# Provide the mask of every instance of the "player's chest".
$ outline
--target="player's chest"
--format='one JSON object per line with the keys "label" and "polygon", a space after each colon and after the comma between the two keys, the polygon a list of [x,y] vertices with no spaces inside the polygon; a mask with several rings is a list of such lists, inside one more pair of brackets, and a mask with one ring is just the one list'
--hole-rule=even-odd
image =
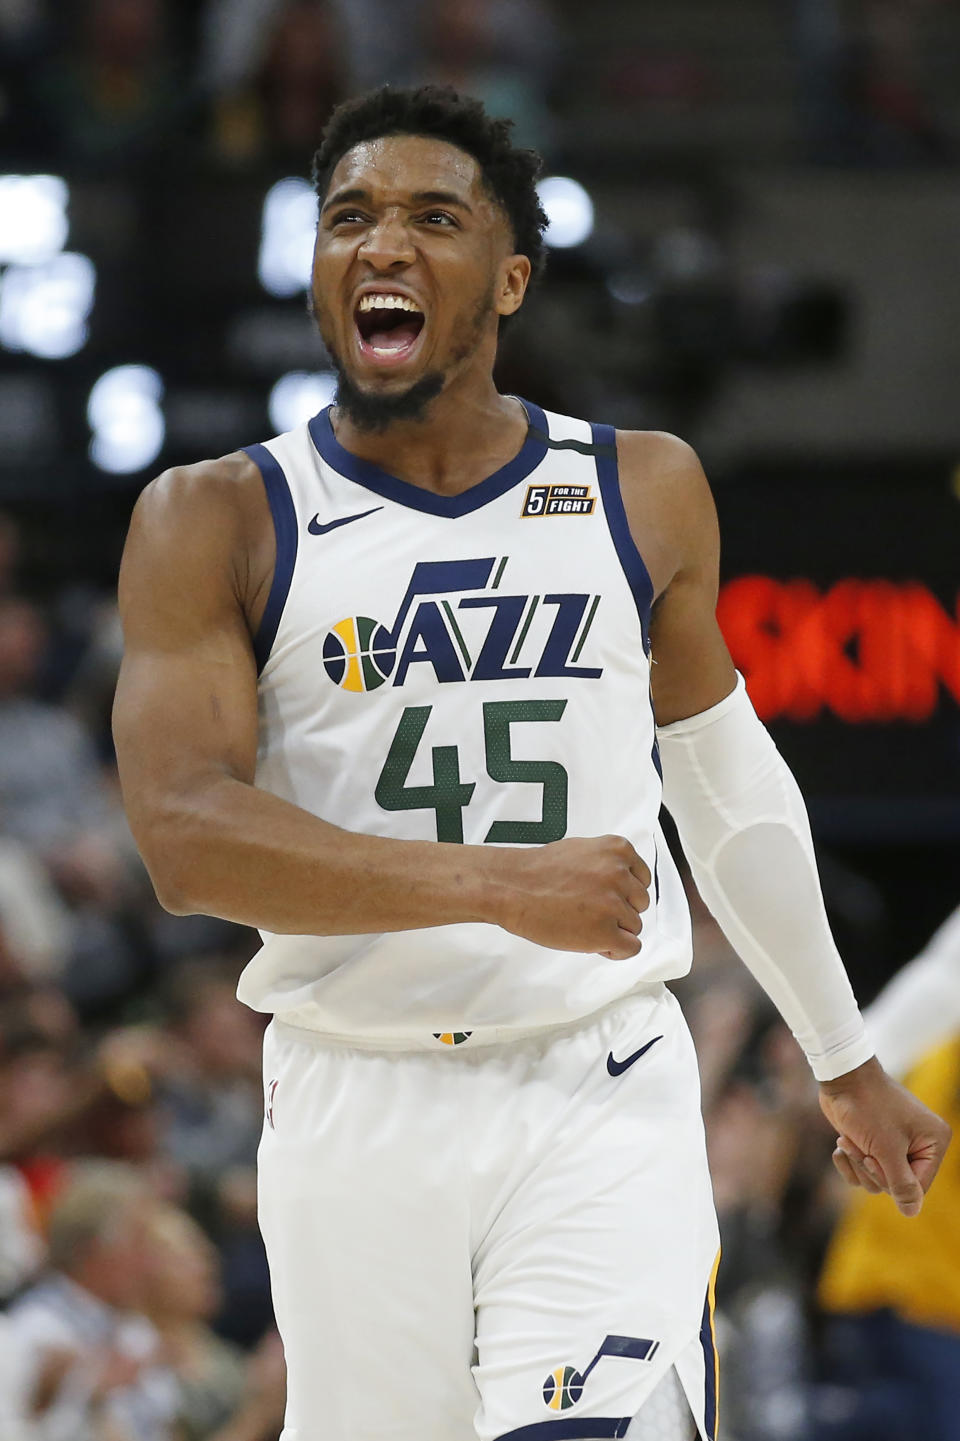
{"label": "player's chest", "polygon": [[618,562],[603,516],[593,509],[530,517],[498,507],[496,515],[454,521],[371,514],[344,528],[333,544],[301,551],[285,608],[272,668],[278,672],[284,654],[310,652],[309,671],[340,691],[359,693],[387,686],[413,693],[421,689],[483,682],[506,688],[532,679],[584,683],[599,680],[607,667],[634,654],[638,666],[646,666],[637,609]]}

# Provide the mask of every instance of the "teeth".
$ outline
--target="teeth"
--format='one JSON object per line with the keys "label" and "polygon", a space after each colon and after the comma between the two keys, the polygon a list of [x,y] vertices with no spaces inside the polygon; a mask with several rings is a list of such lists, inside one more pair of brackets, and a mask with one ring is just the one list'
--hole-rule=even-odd
{"label": "teeth", "polygon": [[369,293],[362,296],[359,305],[359,311],[363,313],[378,309],[400,309],[418,314],[422,313],[417,305],[407,297],[397,294]]}

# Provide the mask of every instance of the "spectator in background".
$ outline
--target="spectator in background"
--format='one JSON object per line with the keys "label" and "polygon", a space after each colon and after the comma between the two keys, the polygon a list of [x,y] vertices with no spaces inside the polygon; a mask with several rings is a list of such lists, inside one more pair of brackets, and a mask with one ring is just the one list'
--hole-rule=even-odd
{"label": "spectator in background", "polygon": [[212,95],[212,146],[219,159],[234,163],[265,161],[301,171],[304,155],[315,147],[331,110],[347,94],[340,24],[331,6],[318,0],[271,0],[255,11],[243,0],[217,0],[205,17],[203,28],[204,57],[200,65],[204,86]]}
{"label": "spectator in background", "polygon": [[272,1320],[269,1278],[256,1212],[257,1183],[255,1162],[263,1121],[264,1104],[260,1054],[263,1021],[236,1000],[236,980],[241,965],[226,958],[191,958],[174,971],[164,991],[168,1020],[159,1049],[167,1058],[155,1067],[167,1117],[165,1144],[171,1160],[187,1174],[192,1205],[220,1248],[224,1302],[216,1322],[219,1333],[244,1347],[256,1344]]}
{"label": "spectator in background", "polygon": [[240,91],[248,85],[262,64],[268,48],[272,27],[286,0],[206,0],[200,17],[198,39],[200,84],[204,91],[226,95]]}
{"label": "spectator in background", "polygon": [[422,59],[417,80],[446,85],[481,99],[491,114],[513,118],[519,143],[547,152],[553,143],[553,125],[546,101],[557,58],[558,39],[553,17],[542,0],[423,0],[421,11]]}
{"label": "spectator in background", "polygon": [[[823,1338],[826,1385],[817,1392],[817,1441],[956,1441],[960,1403],[960,1156],[955,1145],[948,1151],[931,1204],[909,1224],[884,1197],[854,1197],[837,1228],[820,1281],[820,1303],[830,1319]],[[960,1131],[960,908],[940,928],[921,954],[898,973],[864,1015],[882,1063],[893,1074],[905,1075],[910,1089]]]}
{"label": "spectator in background", "polygon": [[[44,1251],[31,1194],[24,1177],[17,1167],[0,1163],[0,1307],[4,1304],[23,1286],[32,1279],[42,1264]],[[0,1438],[4,1434],[0,1428]]]}
{"label": "spectator in background", "polygon": [[103,598],[78,589],[61,596],[56,612],[63,656],[64,684],[62,704],[77,719],[94,742],[100,755],[112,761],[113,755],[110,721],[114,693],[122,655],[122,636],[115,598]]}
{"label": "spectator in background", "polygon": [[219,1334],[245,1348],[257,1345],[267,1329],[274,1324],[269,1275],[264,1247],[257,1216],[257,1177],[250,1167],[232,1167],[220,1178],[217,1194],[218,1209],[210,1228],[221,1254],[224,1300],[215,1324]]}
{"label": "spectator in background", "polygon": [[233,1167],[247,1167],[253,1175],[263,1116],[260,1052],[263,1028],[259,1018],[239,1003],[235,996],[238,966],[219,958],[193,959],[184,962],[168,980],[165,991],[169,1023],[162,1047],[168,1059],[160,1085],[167,1115],[166,1144],[172,1158],[186,1170],[195,1188],[208,1195],[215,1193],[222,1177]]}
{"label": "spectator in background", "polygon": [[49,873],[32,851],[20,842],[2,834],[3,819],[0,811],[0,988],[23,981],[34,983],[56,980],[61,977],[73,943],[74,927],[70,912],[51,880]]}
{"label": "spectator in background", "polygon": [[0,1238],[0,1274],[11,1273],[7,1289],[0,1281],[0,1298],[27,1279],[35,1259],[36,1222],[43,1223],[70,1173],[71,1159],[79,1155],[135,1162],[142,1181],[157,1195],[179,1199],[186,1189],[183,1172],[165,1153],[162,1118],[140,1028],[112,1029],[96,1041],[81,1029],[77,1015],[62,992],[52,988],[18,990],[0,1003],[0,1178],[11,1175],[9,1227]]}
{"label": "spectator in background", "polygon": [[99,1152],[134,1160],[149,1170],[153,1192],[188,1202],[221,1248],[224,1303],[216,1324],[220,1332],[244,1347],[255,1344],[272,1321],[269,1280],[256,1214],[256,1154],[263,1122],[263,1096],[260,1063],[261,1021],[235,999],[236,976],[244,961],[193,957],[173,972],[159,1001],[166,1023],[132,1026],[109,1034],[98,1049],[99,1068],[108,1086],[73,1133]]}
{"label": "spectator in background", "polygon": [[[48,1229],[50,1272],[23,1294],[9,1310],[10,1328],[23,1362],[19,1382],[22,1395],[35,1395],[41,1379],[49,1390],[43,1418],[43,1441],[161,1441],[176,1441],[174,1425],[178,1395],[175,1377],[162,1358],[160,1336],[142,1312],[147,1263],[146,1228],[153,1198],[135,1172],[113,1163],[78,1164],[52,1209]],[[52,1378],[49,1368],[55,1357],[61,1363]]]}
{"label": "spectator in background", "polygon": [[883,1064],[893,1075],[904,1076],[926,1055],[945,1042],[951,1041],[960,1027],[960,911],[959,907],[944,921],[918,956],[899,971],[874,1001],[865,1014]]}
{"label": "spectator in background", "polygon": [[26,600],[10,597],[0,602],[0,824],[5,832],[35,849],[69,885],[113,901],[121,885],[122,865],[103,834],[117,807],[105,786],[91,740],[79,723],[62,709],[37,699],[35,687],[48,639],[45,623],[38,609]]}
{"label": "spectator in background", "polygon": [[[118,795],[105,776],[89,733],[65,708],[37,698],[36,688],[48,641],[47,627],[38,609],[28,601],[10,596],[0,600],[0,836],[32,852],[45,866],[70,914],[53,900],[40,882],[32,884],[35,967],[64,972],[64,982],[72,998],[87,1010],[124,992],[135,982],[141,962],[127,937],[124,917],[136,909],[145,894],[142,871],[118,803]],[[35,869],[25,856],[8,849],[7,868],[22,872]],[[60,944],[69,944],[69,959],[58,953]]]}
{"label": "spectator in background", "polygon": [[197,1224],[184,1212],[167,1206],[153,1211],[148,1222],[145,1309],[163,1340],[165,1354],[178,1379],[179,1397],[176,1417],[180,1441],[274,1441],[282,1427],[285,1398],[285,1373],[281,1342],[274,1331],[268,1334],[250,1357],[215,1334],[209,1324],[221,1302],[218,1252]]}
{"label": "spectator in background", "polygon": [[559,29],[547,0],[331,0],[345,38],[347,72],[350,90],[362,90],[385,83],[401,85],[427,83],[450,84],[482,100],[495,116],[508,115],[516,121],[518,140],[525,145],[550,147],[553,126],[545,103],[559,55]]}
{"label": "spectator in background", "polygon": [[343,78],[340,37],[329,7],[315,0],[288,0],[277,17],[268,52],[259,79],[259,89],[270,153],[298,169],[302,168],[304,154],[314,148],[333,108],[346,94]]}
{"label": "spectator in background", "polygon": [[80,1053],[77,1016],[61,992],[52,987],[32,989],[22,987],[5,996],[0,1012],[0,1161],[14,1163],[23,1171],[41,1210],[58,1181],[60,1163],[52,1160],[61,1154],[65,1132],[77,1126],[104,1083],[97,1071]]}
{"label": "spectator in background", "polygon": [[168,145],[180,118],[184,100],[167,42],[164,0],[90,0],[89,4],[62,8],[60,41],[56,54],[41,71],[34,101],[47,132],[47,147],[64,163],[93,168],[130,167]]}
{"label": "spectator in background", "polygon": [[348,89],[355,93],[383,83],[398,85],[410,84],[418,74],[422,56],[421,18],[424,0],[331,0],[331,7],[337,15],[345,40]]}
{"label": "spectator in background", "polygon": [[925,92],[922,58],[924,16],[939,0],[792,0],[795,55],[797,59],[802,122],[813,158],[829,163],[908,164],[945,156],[948,146]]}
{"label": "spectator in background", "polygon": [[925,15],[943,0],[862,0],[866,35],[863,86],[864,101],[890,159],[913,162],[945,156],[947,150],[945,137],[926,93],[923,60]]}

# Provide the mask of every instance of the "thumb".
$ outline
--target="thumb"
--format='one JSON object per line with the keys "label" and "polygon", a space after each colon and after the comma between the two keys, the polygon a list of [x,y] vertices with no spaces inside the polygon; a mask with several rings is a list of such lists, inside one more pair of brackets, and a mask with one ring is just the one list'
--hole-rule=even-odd
{"label": "thumb", "polygon": [[928,1191],[937,1171],[940,1163],[938,1157],[922,1155],[910,1157],[910,1166],[913,1173],[924,1194]]}
{"label": "thumb", "polygon": [[915,1217],[921,1210],[924,1193],[922,1186],[905,1156],[896,1154],[883,1158],[883,1163],[873,1156],[865,1158],[865,1167],[878,1183],[888,1192],[902,1214],[908,1217]]}

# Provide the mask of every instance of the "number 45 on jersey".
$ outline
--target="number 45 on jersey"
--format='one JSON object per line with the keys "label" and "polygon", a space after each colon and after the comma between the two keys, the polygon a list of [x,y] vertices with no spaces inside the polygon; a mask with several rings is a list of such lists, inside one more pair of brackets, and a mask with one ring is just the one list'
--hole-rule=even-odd
{"label": "number 45 on jersey", "polygon": [[[496,701],[483,703],[486,772],[494,782],[538,785],[543,789],[540,820],[498,820],[492,823],[483,839],[485,843],[520,844],[543,844],[564,838],[567,827],[568,772],[556,761],[515,760],[511,753],[511,727],[516,724],[559,721],[568,703],[565,699],[546,700]],[[431,809],[435,812],[437,841],[463,843],[463,809],[469,805],[477,783],[461,779],[459,749],[454,745],[432,746],[433,784],[407,786],[407,780],[433,708],[429,706],[405,707],[376,786],[375,799],[382,809],[392,811]]]}

